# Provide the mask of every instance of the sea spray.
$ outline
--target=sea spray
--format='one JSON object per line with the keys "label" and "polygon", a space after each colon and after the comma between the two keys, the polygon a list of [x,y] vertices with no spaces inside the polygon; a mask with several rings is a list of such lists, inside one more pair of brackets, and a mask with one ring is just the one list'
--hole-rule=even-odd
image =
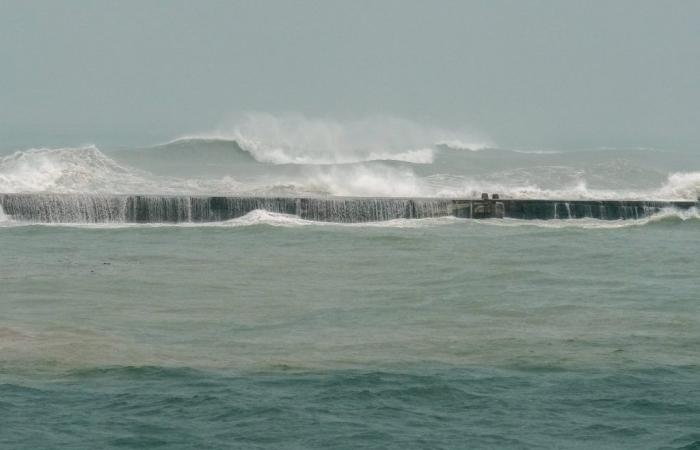
{"label": "sea spray", "polygon": [[[212,139],[189,139],[152,147],[104,150],[94,146],[28,149],[0,158],[0,193],[45,193],[254,196],[324,197],[329,196],[477,198],[484,192],[500,194],[504,198],[518,199],[599,200],[696,200],[700,191],[700,159],[692,154],[645,150],[619,150],[562,152],[555,154],[524,154],[504,149],[495,149],[473,152],[435,145],[427,149],[412,149],[409,140],[388,139],[382,145],[384,154],[379,155],[379,150],[358,146],[353,142],[342,144],[329,158],[313,138],[308,150],[304,141],[294,141],[284,158],[297,160],[293,165],[259,161],[235,142]],[[375,161],[377,154],[385,159]]]}
{"label": "sea spray", "polygon": [[678,172],[670,174],[667,181],[659,190],[659,194],[664,197],[669,198],[675,197],[676,198],[695,198],[700,199],[700,171],[698,172]]}
{"label": "sea spray", "polygon": [[297,114],[292,114],[277,116],[268,114],[255,113],[246,115],[230,125],[211,132],[189,135],[180,139],[200,138],[234,140],[260,162],[276,164],[334,164],[381,160],[392,160],[423,164],[433,163],[435,145],[453,145],[461,149],[480,149],[494,145],[487,140],[473,138],[465,131],[448,130],[437,127],[422,125],[409,120],[387,116],[375,116],[355,120],[341,121],[328,118],[310,118]]}
{"label": "sea spray", "polygon": [[19,151],[0,159],[0,193],[27,192],[58,192],[93,193],[100,192],[119,193],[131,190],[149,190],[160,189],[158,182],[147,173],[118,163],[104,154],[94,145],[73,148],[42,148]]}

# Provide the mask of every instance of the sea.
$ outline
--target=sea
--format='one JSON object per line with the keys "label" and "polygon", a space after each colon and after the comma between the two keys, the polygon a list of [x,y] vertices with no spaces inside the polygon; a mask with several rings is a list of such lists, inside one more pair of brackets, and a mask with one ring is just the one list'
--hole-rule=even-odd
{"label": "sea", "polygon": [[[668,209],[638,220],[559,219],[552,220],[462,219],[448,216],[363,223],[316,222],[261,209],[231,220],[211,223],[43,223],[18,220],[0,210],[0,448],[5,449],[327,449],[700,449],[700,214],[695,208],[683,211]],[[517,148],[396,119],[381,118],[345,123],[264,116],[251,116],[234,130],[187,135],[160,142],[44,146],[2,145],[0,157],[0,193],[211,195],[291,197],[476,198],[483,192],[508,198],[697,200],[700,190],[700,152],[650,147]]]}

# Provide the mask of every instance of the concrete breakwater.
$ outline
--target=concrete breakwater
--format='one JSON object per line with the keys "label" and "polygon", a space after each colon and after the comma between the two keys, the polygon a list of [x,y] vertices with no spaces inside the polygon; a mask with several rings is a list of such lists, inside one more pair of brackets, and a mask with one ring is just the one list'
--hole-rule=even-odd
{"label": "concrete breakwater", "polygon": [[5,216],[12,220],[41,223],[155,223],[212,222],[230,220],[259,209],[298,216],[307,220],[328,222],[351,223],[448,216],[479,219],[497,218],[538,219],[542,220],[555,219],[591,218],[607,220],[639,219],[656,213],[665,208],[687,209],[699,206],[695,201],[555,200],[494,199],[461,199],[357,198],[228,197],[224,196],[138,195],[58,194],[43,194],[0,194],[0,205]]}

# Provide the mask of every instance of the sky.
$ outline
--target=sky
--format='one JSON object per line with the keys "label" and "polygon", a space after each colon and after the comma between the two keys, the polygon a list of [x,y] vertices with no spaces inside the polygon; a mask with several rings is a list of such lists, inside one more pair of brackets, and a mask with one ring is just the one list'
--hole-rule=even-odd
{"label": "sky", "polygon": [[360,0],[154,1],[50,1],[0,0],[0,141],[13,142],[52,140],[70,142],[156,140],[209,129],[244,112],[297,113],[311,117],[353,120],[374,115],[389,115],[436,126],[466,128],[502,146],[541,147],[574,146],[648,146],[695,149],[700,143],[700,1],[465,1]]}

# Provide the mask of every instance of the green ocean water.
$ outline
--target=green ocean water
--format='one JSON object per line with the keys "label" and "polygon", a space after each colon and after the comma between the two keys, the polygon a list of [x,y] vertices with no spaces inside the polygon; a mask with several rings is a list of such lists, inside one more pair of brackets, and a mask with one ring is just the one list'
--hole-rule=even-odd
{"label": "green ocean water", "polygon": [[355,226],[309,224],[273,216],[222,226],[0,226],[0,449],[72,448],[696,448],[700,447],[700,381],[699,220],[672,215],[656,221],[608,224],[595,221],[505,222],[435,219]]}
{"label": "green ocean water", "polygon": [[364,0],[189,0],[0,0],[0,450],[296,450],[629,449],[700,450],[700,1]]}

